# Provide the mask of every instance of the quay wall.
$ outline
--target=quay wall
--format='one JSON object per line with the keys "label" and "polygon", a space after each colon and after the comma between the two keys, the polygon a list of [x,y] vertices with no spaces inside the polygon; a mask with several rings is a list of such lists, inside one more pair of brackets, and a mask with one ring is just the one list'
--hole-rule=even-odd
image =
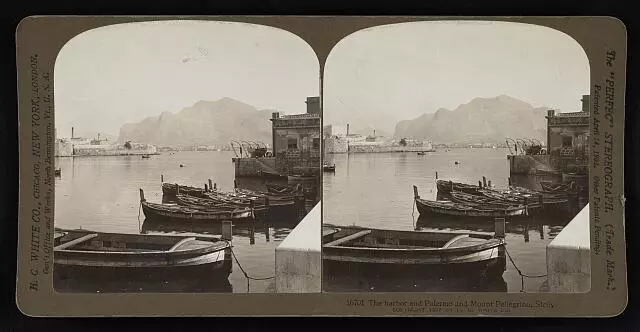
{"label": "quay wall", "polygon": [[261,176],[260,171],[271,172],[275,172],[275,165],[276,167],[275,157],[264,157],[260,158],[232,158],[232,162],[234,163],[235,175],[237,177],[246,177]]}
{"label": "quay wall", "polygon": [[397,146],[375,145],[349,145],[348,150],[349,153],[374,153],[397,152],[430,152],[434,151],[431,146]]}
{"label": "quay wall", "polygon": [[68,142],[62,142],[60,141],[55,143],[55,156],[58,157],[94,156],[116,156],[139,155],[145,155],[158,154],[156,146],[148,144],[134,143],[131,144],[131,148],[127,148],[122,144],[102,144],[98,145],[86,144],[75,144]]}
{"label": "quay wall", "polygon": [[551,172],[558,171],[552,166],[551,155],[508,155],[507,158],[509,161],[510,169],[510,173],[514,174],[535,175],[539,171],[544,171]]}
{"label": "quay wall", "polygon": [[548,244],[546,249],[547,271],[547,282],[550,292],[557,293],[569,293],[588,292],[591,287],[591,267],[590,234],[589,205],[588,203],[557,236]]}
{"label": "quay wall", "polygon": [[345,139],[337,137],[333,137],[329,138],[324,139],[324,152],[327,153],[331,154],[340,153],[347,153],[348,147],[348,141]]}
{"label": "quay wall", "polygon": [[275,250],[275,281],[277,293],[317,293],[321,292],[321,267],[322,263],[321,252],[321,240],[319,234],[321,234],[321,203],[317,203],[314,207],[280,244]]}

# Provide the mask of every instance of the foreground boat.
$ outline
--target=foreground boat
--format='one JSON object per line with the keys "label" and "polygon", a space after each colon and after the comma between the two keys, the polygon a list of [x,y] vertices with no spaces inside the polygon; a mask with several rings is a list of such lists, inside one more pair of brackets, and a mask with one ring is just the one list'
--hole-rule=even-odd
{"label": "foreground boat", "polygon": [[498,217],[516,217],[528,215],[528,209],[526,205],[510,206],[501,207],[495,206],[483,206],[476,204],[468,204],[458,203],[451,201],[434,201],[422,199],[418,194],[417,187],[414,185],[414,198],[416,207],[421,215],[437,215],[463,217],[475,217],[492,219]]}
{"label": "foreground boat", "polygon": [[438,232],[406,231],[375,229],[352,226],[347,227],[325,225],[323,229],[322,248],[323,270],[338,271],[350,274],[360,274],[376,276],[391,274],[405,277],[410,276],[421,278],[429,276],[450,277],[454,276],[477,277],[498,277],[505,271],[506,263],[504,252],[505,240],[490,233],[456,232]]}
{"label": "foreground boat", "polygon": [[89,279],[108,280],[123,279],[129,282],[137,280],[148,281],[158,280],[163,281],[179,278],[213,279],[212,278],[226,279],[232,270],[231,247],[229,242],[212,237],[202,237],[126,234],[93,232],[88,230],[72,230],[56,229],[54,240],[54,278],[60,282],[70,279]]}

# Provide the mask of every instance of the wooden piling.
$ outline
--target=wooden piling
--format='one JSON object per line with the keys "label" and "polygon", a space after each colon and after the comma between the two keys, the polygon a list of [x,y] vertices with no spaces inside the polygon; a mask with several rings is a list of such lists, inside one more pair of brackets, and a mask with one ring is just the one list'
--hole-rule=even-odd
{"label": "wooden piling", "polygon": [[208,190],[208,186],[205,182],[204,187],[204,191],[206,192],[210,191]]}
{"label": "wooden piling", "polygon": [[140,188],[139,190],[140,200],[141,202],[145,202],[146,200],[144,196],[144,192],[143,189]]}
{"label": "wooden piling", "polygon": [[223,240],[232,241],[232,227],[233,229],[232,222],[230,221],[223,221],[222,226],[222,232],[221,230]]}
{"label": "wooden piling", "polygon": [[505,229],[506,225],[505,218],[496,217],[494,220],[494,237],[499,238],[505,238]]}
{"label": "wooden piling", "polygon": [[491,180],[488,180],[488,187],[491,188],[492,187]]}
{"label": "wooden piling", "polygon": [[482,187],[485,188],[486,188],[487,184],[487,181],[485,176],[482,176],[482,185],[483,183]]}
{"label": "wooden piling", "polygon": [[213,190],[212,181],[211,179],[208,179],[209,189],[212,190]]}
{"label": "wooden piling", "polygon": [[164,183],[163,176],[161,173],[161,183]]}
{"label": "wooden piling", "polygon": [[482,188],[482,181],[481,180],[477,181],[479,182],[478,187],[481,188]]}
{"label": "wooden piling", "polygon": [[437,181],[438,177],[438,173],[436,170],[435,174],[435,178]]}
{"label": "wooden piling", "polygon": [[217,189],[217,183],[214,183],[213,190],[216,191]]}

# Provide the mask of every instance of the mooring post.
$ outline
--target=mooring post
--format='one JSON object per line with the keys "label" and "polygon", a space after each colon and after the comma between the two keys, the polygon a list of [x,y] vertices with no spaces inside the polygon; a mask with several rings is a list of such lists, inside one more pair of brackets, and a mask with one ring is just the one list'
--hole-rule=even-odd
{"label": "mooring post", "polygon": [[495,231],[494,237],[499,238],[505,238],[505,229],[506,225],[505,218],[496,217],[494,220],[494,233]]}
{"label": "mooring post", "polygon": [[437,181],[438,177],[438,173],[436,170],[435,174],[435,178]]}
{"label": "mooring post", "polygon": [[216,191],[217,191],[217,183],[214,183],[213,190]]}
{"label": "mooring post", "polygon": [[488,180],[488,187],[491,188],[492,187],[491,180]]}
{"label": "mooring post", "polygon": [[483,175],[482,178],[483,188],[486,188],[487,184],[485,175],[484,177]]}
{"label": "mooring post", "polygon": [[232,222],[230,221],[223,221],[222,226],[222,232],[221,230],[223,240],[232,241],[232,227],[233,229]]}
{"label": "mooring post", "polygon": [[417,185],[416,187],[414,184],[413,188],[414,194],[414,199],[419,199],[420,197],[418,193]]}
{"label": "mooring post", "polygon": [[481,188],[482,188],[482,184],[481,180],[477,181],[479,182],[478,187]]}
{"label": "mooring post", "polygon": [[205,192],[206,192],[210,191],[208,190],[208,186],[205,182],[204,187]]}
{"label": "mooring post", "polygon": [[162,173],[161,175],[161,183],[163,183],[164,182]]}
{"label": "mooring post", "polygon": [[146,201],[144,195],[143,189],[141,187],[139,190],[140,197],[140,201],[143,202],[145,202]]}
{"label": "mooring post", "polygon": [[208,179],[209,189],[212,190],[213,190],[212,181],[211,179]]}

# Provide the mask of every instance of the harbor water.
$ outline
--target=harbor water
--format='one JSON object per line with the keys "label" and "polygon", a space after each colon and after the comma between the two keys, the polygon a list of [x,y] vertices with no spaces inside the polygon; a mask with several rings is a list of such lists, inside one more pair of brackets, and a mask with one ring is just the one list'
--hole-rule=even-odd
{"label": "harbor water", "polygon": [[[508,150],[499,148],[459,148],[442,150],[419,155],[415,152],[397,153],[373,153],[329,154],[324,160],[336,165],[336,173],[325,173],[323,179],[323,222],[334,225],[352,225],[385,229],[410,230],[460,230],[494,232],[493,219],[478,223],[459,218],[420,217],[414,205],[413,185],[417,185],[421,198],[435,199],[436,172],[439,179],[475,184],[484,176],[495,187],[508,187],[509,176]],[[522,273],[532,276],[544,276],[546,272],[546,246],[571,219],[567,216],[533,218],[521,223],[514,221],[508,222],[506,229],[507,250]],[[406,285],[396,279],[373,282],[360,280],[355,276],[339,276],[323,279],[323,288],[327,291],[364,291],[381,290],[414,291],[418,290],[433,291],[481,291],[536,292],[545,291],[545,277],[524,278],[524,285],[520,275],[512,263],[507,259],[507,267],[502,279],[492,283],[484,289],[468,289],[459,283],[450,284]],[[525,177],[510,179],[516,184],[529,187],[544,179]]]}
{"label": "harbor water", "polygon": [[[145,217],[140,208],[139,189],[143,189],[146,201],[162,203],[161,177],[167,182],[203,188],[210,178],[219,190],[232,191],[234,186],[233,152],[218,151],[168,152],[145,159],[137,156],[56,158],[57,168],[61,169],[61,177],[56,178],[55,193],[55,227],[70,229],[79,228],[102,232],[191,235],[196,234],[211,234],[220,235],[220,229],[206,226],[196,228],[192,226],[145,223]],[[295,221],[284,221],[249,229],[233,228],[233,250],[242,267],[251,278],[268,278],[274,276],[275,249],[296,225]],[[228,284],[214,285],[212,291],[244,293],[249,292],[275,292],[274,279],[248,281],[234,260]],[[260,179],[238,179],[238,187],[265,191],[265,181]],[[188,280],[174,281],[180,285],[176,291],[185,292],[208,291],[191,285]],[[184,276],[191,278],[206,278],[206,276]],[[167,292],[171,287],[172,281],[167,281]],[[95,285],[97,292],[100,285]]]}

